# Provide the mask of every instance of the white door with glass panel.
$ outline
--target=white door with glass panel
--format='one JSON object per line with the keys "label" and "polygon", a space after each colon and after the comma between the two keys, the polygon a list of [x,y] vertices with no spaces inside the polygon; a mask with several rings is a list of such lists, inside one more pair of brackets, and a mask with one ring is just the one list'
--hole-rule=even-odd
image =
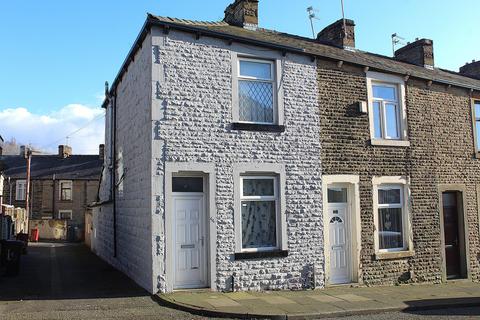
{"label": "white door with glass panel", "polygon": [[350,245],[351,239],[349,206],[347,196],[348,195],[347,188],[340,188],[328,187],[328,212],[329,224],[328,223],[329,240],[330,278],[328,283],[333,284],[351,283],[351,262]]}
{"label": "white door with glass panel", "polygon": [[[203,197],[203,182],[201,177],[174,177],[172,185],[173,195],[174,231],[174,236],[175,282],[174,289],[191,288],[201,288],[207,285],[206,268],[207,258],[205,224],[204,195]],[[196,181],[193,179],[201,179]]]}

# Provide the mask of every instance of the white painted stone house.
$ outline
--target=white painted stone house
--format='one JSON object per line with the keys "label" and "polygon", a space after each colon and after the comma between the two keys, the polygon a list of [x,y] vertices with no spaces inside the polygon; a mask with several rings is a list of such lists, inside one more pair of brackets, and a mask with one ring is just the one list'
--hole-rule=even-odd
{"label": "white painted stone house", "polygon": [[259,35],[271,35],[257,27],[258,1],[238,0],[226,9],[226,22],[210,23],[161,18],[150,15],[111,88],[104,104],[107,112],[105,161],[99,200],[94,209],[94,251],[152,293],[189,288],[210,288],[214,290],[245,290],[310,288],[324,286],[321,173],[317,73],[315,59],[298,49],[262,39]]}

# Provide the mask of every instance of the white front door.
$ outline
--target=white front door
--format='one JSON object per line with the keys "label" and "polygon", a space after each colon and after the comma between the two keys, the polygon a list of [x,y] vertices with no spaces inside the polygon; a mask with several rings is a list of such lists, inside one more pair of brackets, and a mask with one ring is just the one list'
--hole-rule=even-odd
{"label": "white front door", "polygon": [[349,229],[349,207],[346,199],[347,189],[336,189],[337,192],[345,192],[345,197],[337,197],[340,201],[328,204],[329,224],[329,239],[330,277],[329,284],[339,284],[351,282],[351,256],[350,249],[351,235]]}
{"label": "white front door", "polygon": [[174,232],[175,258],[175,280],[174,289],[195,288],[207,287],[206,270],[207,272],[206,264],[207,260],[206,247],[207,241],[205,233],[205,219],[204,200],[203,195],[179,195],[173,197],[173,205],[175,220]]}

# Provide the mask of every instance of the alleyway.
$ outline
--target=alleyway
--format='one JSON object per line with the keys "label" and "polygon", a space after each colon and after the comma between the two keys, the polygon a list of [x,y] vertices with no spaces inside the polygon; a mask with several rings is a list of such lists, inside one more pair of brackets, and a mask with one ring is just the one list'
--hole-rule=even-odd
{"label": "alleyway", "polygon": [[0,320],[13,319],[130,319],[198,319],[202,318],[185,313],[162,307],[152,300],[149,294],[124,275],[111,267],[93,254],[82,244],[35,243],[30,245],[28,254],[22,257],[22,267],[19,277],[0,277]]}

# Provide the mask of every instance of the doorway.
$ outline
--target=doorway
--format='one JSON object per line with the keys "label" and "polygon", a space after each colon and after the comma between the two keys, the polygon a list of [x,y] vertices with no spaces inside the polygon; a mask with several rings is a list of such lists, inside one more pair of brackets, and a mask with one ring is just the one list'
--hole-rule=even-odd
{"label": "doorway", "polygon": [[351,234],[351,211],[349,207],[348,190],[347,186],[334,185],[329,186],[327,195],[328,199],[328,227],[329,241],[328,245],[329,265],[329,283],[335,285],[349,283],[352,281],[352,273]]}
{"label": "doorway", "polygon": [[463,193],[459,191],[444,191],[441,195],[442,212],[443,244],[444,263],[446,278],[447,280],[454,279],[468,278],[467,265],[467,261],[465,235],[465,220],[463,206]]}
{"label": "doorway", "polygon": [[174,270],[174,289],[181,289],[202,288],[207,287],[207,253],[206,216],[203,177],[192,177],[180,176],[178,177],[172,177],[172,185],[173,233]]}

